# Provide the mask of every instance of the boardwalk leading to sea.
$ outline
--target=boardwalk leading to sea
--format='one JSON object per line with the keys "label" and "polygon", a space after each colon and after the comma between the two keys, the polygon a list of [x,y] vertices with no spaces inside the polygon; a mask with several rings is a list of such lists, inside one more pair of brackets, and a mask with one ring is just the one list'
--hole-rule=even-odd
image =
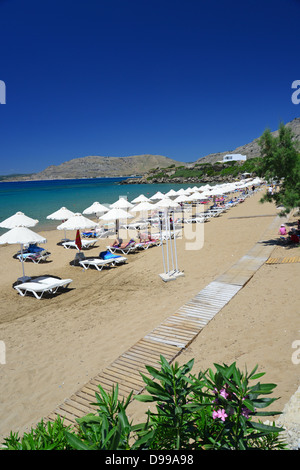
{"label": "boardwalk leading to sea", "polygon": [[144,365],[150,365],[157,367],[161,354],[171,363],[180,353],[186,349],[212,319],[216,315],[220,312],[250,279],[255,273],[269,258],[274,248],[273,244],[263,243],[273,238],[275,229],[278,225],[280,219],[276,217],[265,232],[263,239],[257,242],[251,250],[229,269],[209,284],[175,312],[167,318],[158,326],[148,333],[129,349],[122,354],[88,383],[60,405],[46,418],[54,421],[58,415],[64,418],[65,425],[76,425],[76,419],[82,417],[88,413],[95,413],[95,406],[91,405],[95,400],[95,394],[98,390],[99,384],[108,392],[118,384],[120,397],[126,398],[132,390],[135,394],[141,393],[145,385],[140,374],[149,375]]}

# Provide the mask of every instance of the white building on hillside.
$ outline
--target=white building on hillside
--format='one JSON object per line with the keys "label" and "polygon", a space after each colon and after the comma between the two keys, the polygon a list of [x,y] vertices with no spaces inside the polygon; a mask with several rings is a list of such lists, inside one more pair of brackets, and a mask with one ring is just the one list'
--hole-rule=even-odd
{"label": "white building on hillside", "polygon": [[223,163],[227,162],[236,161],[246,161],[247,157],[247,156],[239,154],[228,154],[223,157]]}

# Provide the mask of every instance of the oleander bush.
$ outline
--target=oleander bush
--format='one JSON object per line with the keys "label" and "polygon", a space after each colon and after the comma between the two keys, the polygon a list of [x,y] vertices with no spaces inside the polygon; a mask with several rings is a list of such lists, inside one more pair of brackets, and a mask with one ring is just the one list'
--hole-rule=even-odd
{"label": "oleander bush", "polygon": [[126,410],[133,396],[121,401],[118,396],[118,385],[109,394],[99,385],[99,393],[95,394],[95,412],[77,420],[78,428],[65,428],[59,417],[55,423],[40,423],[37,428],[21,438],[13,433],[3,443],[4,449],[15,450],[31,449],[44,450],[67,450],[71,449],[84,450],[238,450],[258,449],[265,450],[285,449],[285,445],[280,437],[280,432],[284,429],[271,425],[262,424],[261,417],[275,416],[278,412],[264,410],[278,399],[270,397],[276,385],[268,383],[263,384],[259,380],[265,373],[257,373],[257,366],[250,372],[241,372],[234,363],[229,366],[215,364],[215,370],[209,369],[196,375],[192,374],[193,360],[181,366],[176,363],[171,366],[162,355],[160,361],[160,368],[145,366],[152,379],[142,373],[146,393],[133,397],[138,401],[152,403],[152,410],[147,411],[144,422],[134,425],[129,421]]}

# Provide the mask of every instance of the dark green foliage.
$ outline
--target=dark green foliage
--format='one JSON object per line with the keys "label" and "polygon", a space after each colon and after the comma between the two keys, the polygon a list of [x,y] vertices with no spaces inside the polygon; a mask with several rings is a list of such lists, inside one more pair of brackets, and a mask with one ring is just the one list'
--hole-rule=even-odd
{"label": "dark green foliage", "polygon": [[63,428],[63,422],[59,419],[54,423],[40,423],[37,428],[20,438],[12,433],[4,442],[4,448],[11,450],[66,450],[70,449],[83,450],[170,450],[182,449],[193,450],[235,450],[258,449],[265,450],[286,448],[278,436],[282,429],[264,424],[258,419],[263,416],[274,416],[276,412],[262,411],[277,399],[269,397],[275,388],[275,384],[263,384],[259,381],[252,385],[251,381],[256,381],[265,374],[256,374],[257,366],[250,374],[241,372],[234,363],[229,366],[215,364],[215,372],[211,369],[200,373],[196,376],[191,374],[194,359],[181,366],[176,363],[172,365],[161,355],[160,368],[145,366],[152,378],[142,374],[147,394],[137,395],[134,399],[155,405],[156,411],[147,411],[145,422],[135,425],[129,422],[126,410],[131,400],[131,394],[126,401],[118,399],[118,386],[108,394],[101,386],[96,394],[96,412],[77,420],[79,429]]}
{"label": "dark green foliage", "polygon": [[44,423],[43,420],[33,429],[28,433],[24,433],[23,437],[19,437],[18,433],[10,433],[10,436],[5,439],[3,443],[4,449],[9,450],[66,450],[71,449],[66,438],[66,432],[69,427],[64,426],[63,421],[59,416],[54,422],[50,422]]}
{"label": "dark green foliage", "polygon": [[293,140],[293,135],[290,129],[281,124],[279,130],[278,136],[274,137],[268,128],[263,134],[259,141],[262,157],[259,171],[269,182],[280,181],[280,189],[272,194],[267,194],[262,198],[261,202],[270,201],[274,201],[277,205],[281,205],[285,208],[283,213],[287,213],[292,209],[300,206],[300,154],[297,149],[297,145]]}

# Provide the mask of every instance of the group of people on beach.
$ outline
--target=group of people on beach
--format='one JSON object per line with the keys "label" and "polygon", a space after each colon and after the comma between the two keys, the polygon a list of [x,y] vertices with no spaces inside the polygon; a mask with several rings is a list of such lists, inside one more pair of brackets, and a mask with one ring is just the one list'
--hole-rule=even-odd
{"label": "group of people on beach", "polygon": [[297,222],[297,228],[292,227],[290,231],[287,231],[285,224],[281,224],[280,228],[279,229],[279,234],[282,238],[283,237],[287,236],[287,238],[284,238],[285,242],[292,244],[299,244],[300,240],[300,218]]}

